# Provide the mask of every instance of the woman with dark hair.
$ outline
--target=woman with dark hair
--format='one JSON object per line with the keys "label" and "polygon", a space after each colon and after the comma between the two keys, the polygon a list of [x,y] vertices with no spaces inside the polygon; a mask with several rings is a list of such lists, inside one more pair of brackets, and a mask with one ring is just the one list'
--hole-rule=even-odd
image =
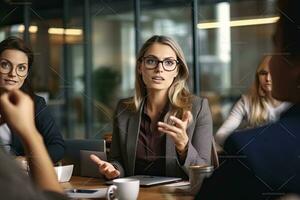
{"label": "woman with dark hair", "polygon": [[136,63],[136,84],[134,97],[121,100],[118,105],[115,114],[110,163],[101,160],[92,154],[91,158],[99,167],[99,171],[109,179],[125,176],[138,175],[148,175],[171,176],[186,178],[188,177],[188,167],[191,165],[211,165],[212,135],[212,122],[211,115],[207,99],[200,98],[192,95],[189,91],[187,85],[187,80],[189,76],[188,68],[182,51],[178,44],[169,37],[156,35],[147,40],[142,47],[138,55]]}
{"label": "woman with dark hair", "polygon": [[[35,109],[35,121],[38,131],[41,133],[48,151],[53,162],[61,160],[64,154],[64,142],[61,134],[52,116],[51,115],[43,98],[34,94],[31,89],[29,82],[30,72],[34,58],[32,50],[26,45],[22,39],[11,36],[4,40],[0,44],[0,92],[9,91],[20,89],[31,96],[34,101]],[[2,124],[0,127],[0,137],[4,149],[16,156],[25,156],[24,149],[19,137],[15,134],[13,134],[14,130],[11,130],[7,124]]]}

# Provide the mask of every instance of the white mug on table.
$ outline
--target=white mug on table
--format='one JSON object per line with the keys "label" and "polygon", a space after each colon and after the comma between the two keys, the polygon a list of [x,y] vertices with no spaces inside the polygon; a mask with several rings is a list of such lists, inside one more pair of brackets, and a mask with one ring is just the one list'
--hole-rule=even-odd
{"label": "white mug on table", "polygon": [[110,200],[114,199],[121,200],[136,200],[138,196],[139,190],[139,184],[140,184],[139,180],[130,178],[119,178],[113,180],[113,185],[110,186],[107,190],[107,199]]}

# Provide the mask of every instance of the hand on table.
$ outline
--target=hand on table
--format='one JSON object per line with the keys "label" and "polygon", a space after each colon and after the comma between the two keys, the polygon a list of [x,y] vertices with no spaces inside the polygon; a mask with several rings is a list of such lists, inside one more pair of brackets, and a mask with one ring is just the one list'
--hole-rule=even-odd
{"label": "hand on table", "polygon": [[107,179],[112,179],[117,178],[120,174],[120,172],[116,169],[115,168],[111,163],[101,160],[100,158],[93,154],[91,154],[90,157],[91,160],[96,163],[99,169],[99,172],[104,175]]}
{"label": "hand on table", "polygon": [[182,119],[180,119],[172,115],[171,117],[170,115],[170,119],[174,124],[175,125],[171,125],[163,122],[158,122],[158,130],[170,136],[173,140],[178,151],[184,151],[187,145],[189,139],[187,134],[186,130],[189,124],[191,123],[192,119],[192,115],[190,111],[187,111],[183,113],[183,115]]}

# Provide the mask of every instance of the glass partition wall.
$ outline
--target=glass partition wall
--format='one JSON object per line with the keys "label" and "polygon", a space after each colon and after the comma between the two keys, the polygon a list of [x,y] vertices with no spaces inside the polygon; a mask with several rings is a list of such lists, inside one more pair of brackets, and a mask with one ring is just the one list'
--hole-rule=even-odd
{"label": "glass partition wall", "polygon": [[116,105],[119,99],[131,95],[134,87],[134,78],[135,56],[133,2],[129,0],[117,1],[99,1],[95,0],[91,1],[92,9],[93,10],[91,15],[92,23],[92,74],[91,78],[92,82],[93,108],[93,131],[90,137],[102,137],[107,133],[111,133],[112,129],[113,113]]}
{"label": "glass partition wall", "polygon": [[[213,115],[214,133],[226,117],[232,105],[241,94],[247,91],[254,79],[255,69],[263,55],[270,54],[272,47],[271,38],[276,18],[275,0],[249,0],[215,1],[198,0],[195,12],[198,20],[196,27],[196,40],[193,34],[193,1],[187,0],[110,0],[87,0],[83,1],[75,0],[67,0],[61,1],[56,0],[49,2],[32,1],[25,3],[10,1],[1,1],[2,20],[0,24],[0,40],[10,35],[23,36],[28,28],[29,41],[35,53],[35,60],[32,72],[32,82],[35,92],[45,97],[52,113],[65,136],[69,138],[101,138],[107,133],[112,133],[113,111],[119,99],[133,95],[134,86],[134,76],[136,47],[140,46],[146,39],[155,34],[172,36],[183,48],[191,73],[189,85],[191,90],[195,92],[195,88],[200,88],[200,96],[208,97]],[[196,47],[199,75],[194,75],[194,47]],[[27,28],[24,18],[30,22]],[[24,12],[26,3],[29,13]],[[196,46],[194,41],[198,41]]]}
{"label": "glass partition wall", "polygon": [[242,1],[235,1],[221,2],[213,4],[199,4],[199,12],[198,35],[200,41],[199,58],[201,69],[200,75],[201,85],[201,95],[205,96],[209,99],[214,121],[214,133],[219,127],[227,116],[233,104],[240,96],[247,91],[253,82],[256,68],[263,56],[270,54],[272,50],[272,34],[277,17],[275,13],[275,1],[271,0],[261,1],[246,0]]}

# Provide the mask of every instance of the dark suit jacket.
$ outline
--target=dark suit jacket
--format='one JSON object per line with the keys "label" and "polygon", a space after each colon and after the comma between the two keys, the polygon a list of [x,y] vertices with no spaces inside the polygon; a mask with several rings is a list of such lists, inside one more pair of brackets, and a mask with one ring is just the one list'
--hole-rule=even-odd
{"label": "dark suit jacket", "polygon": [[[183,165],[180,164],[178,159],[173,140],[167,136],[166,139],[166,176],[170,176],[186,178],[188,177],[188,168],[190,165],[211,164],[212,134],[212,119],[207,99],[202,99],[198,97],[195,97],[192,104],[192,108],[193,122],[188,126],[187,132],[189,139],[187,156]],[[128,109],[122,99],[118,104],[115,114],[115,116],[111,152],[111,161],[120,171],[122,176],[129,176],[134,175],[136,152],[138,138],[139,134],[141,118],[141,114],[144,103],[143,101],[138,112],[133,112]]]}
{"label": "dark suit jacket", "polygon": [[286,193],[300,193],[300,104],[294,106],[281,116],[280,120],[274,123],[258,128],[236,132],[229,137],[225,143],[225,151],[230,155],[230,159],[226,159],[221,167],[216,171],[212,177],[205,182],[198,196],[199,199],[218,199],[226,197],[225,199],[266,199],[270,196],[274,198]]}
{"label": "dark suit jacket", "polygon": [[[65,146],[64,145],[64,141],[60,132],[59,129],[55,123],[55,121],[50,112],[47,106],[45,100],[41,97],[36,95],[34,96],[35,110],[35,123],[38,130],[42,136],[47,149],[49,154],[51,158],[54,163],[62,159],[63,158]],[[13,133],[12,134],[12,140],[11,151],[17,156],[23,156],[25,155],[23,146],[20,139],[17,134]]]}

